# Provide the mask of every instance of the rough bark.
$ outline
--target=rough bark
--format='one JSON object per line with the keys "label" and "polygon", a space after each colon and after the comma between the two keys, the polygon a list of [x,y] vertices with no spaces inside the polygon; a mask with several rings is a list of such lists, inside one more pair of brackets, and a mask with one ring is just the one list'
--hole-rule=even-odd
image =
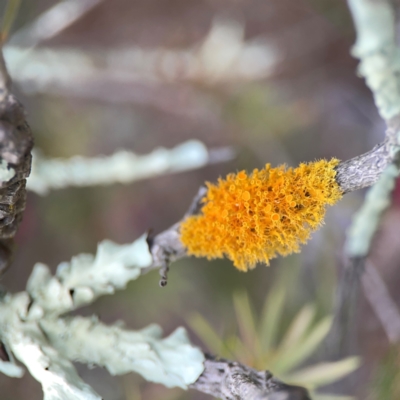
{"label": "rough bark", "polygon": [[393,160],[394,156],[391,151],[392,146],[388,140],[386,140],[376,146],[369,152],[340,163],[336,168],[337,173],[336,178],[337,182],[345,194],[362,188],[371,186],[376,182],[383,171]]}
{"label": "rough bark", "polygon": [[199,391],[206,393],[223,400],[310,400],[307,390],[301,387],[288,385],[273,377],[271,373],[267,371],[258,371],[238,363],[206,355],[205,370],[195,383],[193,383],[190,387]]}
{"label": "rough bark", "polygon": [[10,91],[11,82],[7,72],[4,60],[0,48],[0,162],[7,164],[7,168],[14,171],[14,175],[11,179],[0,182],[0,275],[8,267],[12,259],[13,247],[13,240],[24,212],[26,200],[26,179],[29,175],[31,166],[31,151],[33,144],[33,137],[29,126],[25,118],[25,112],[22,106]]}

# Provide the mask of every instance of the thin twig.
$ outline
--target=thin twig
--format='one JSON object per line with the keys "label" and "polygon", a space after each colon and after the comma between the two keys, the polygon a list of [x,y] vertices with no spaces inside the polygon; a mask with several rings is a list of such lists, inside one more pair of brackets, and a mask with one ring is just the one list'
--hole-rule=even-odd
{"label": "thin twig", "polygon": [[365,264],[365,272],[362,276],[362,283],[364,291],[364,294],[373,310],[380,321],[391,343],[398,343],[400,340],[400,313],[396,304],[393,300],[382,278],[372,262],[367,260]]}
{"label": "thin twig", "polygon": [[343,354],[347,354],[353,347],[352,340],[354,336],[354,318],[357,302],[359,296],[360,280],[364,270],[364,258],[347,259],[343,269],[336,291],[334,309],[334,318],[331,329],[325,341],[325,352],[324,357],[331,359],[339,359]]}

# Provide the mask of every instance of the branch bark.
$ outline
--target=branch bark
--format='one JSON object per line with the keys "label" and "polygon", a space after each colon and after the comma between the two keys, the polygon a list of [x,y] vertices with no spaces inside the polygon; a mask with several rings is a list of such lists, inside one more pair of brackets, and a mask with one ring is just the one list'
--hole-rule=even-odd
{"label": "branch bark", "polygon": [[208,355],[206,355],[205,368],[198,380],[189,387],[224,400],[310,400],[308,393],[304,388],[285,384],[272,376],[271,372],[265,371],[258,371],[238,363]]}
{"label": "branch bark", "polygon": [[339,164],[336,169],[337,172],[336,179],[344,194],[350,192],[371,186],[376,183],[382,173],[389,164],[393,162],[394,156],[392,150],[391,152],[393,146],[389,140],[385,140],[385,141],[375,146],[373,149],[366,153]]}
{"label": "branch bark", "polygon": [[22,219],[22,215],[25,208],[26,198],[26,178],[29,176],[31,164],[31,151],[33,144],[33,139],[31,131],[26,121],[24,110],[22,106],[11,92],[11,84],[0,46],[0,276],[11,263],[13,248],[13,238]]}

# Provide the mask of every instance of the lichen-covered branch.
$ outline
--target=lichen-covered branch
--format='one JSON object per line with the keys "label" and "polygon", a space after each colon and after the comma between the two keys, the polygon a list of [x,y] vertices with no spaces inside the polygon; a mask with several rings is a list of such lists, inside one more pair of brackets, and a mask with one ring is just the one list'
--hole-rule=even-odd
{"label": "lichen-covered branch", "polygon": [[47,266],[39,263],[35,265],[27,286],[27,291],[32,299],[32,303],[27,312],[26,319],[34,319],[47,315],[55,316],[65,313],[92,302],[101,295],[110,294],[125,287],[128,282],[139,277],[143,268],[148,268],[152,265],[153,261],[146,242],[146,237],[142,236],[131,244],[119,245],[107,240],[100,243],[95,256],[88,254],[81,254],[75,257],[69,262],[65,262],[59,265],[56,274],[52,276]]}
{"label": "lichen-covered branch", "polygon": [[187,334],[183,328],[179,328],[166,338],[162,339],[162,329],[157,325],[153,324],[140,331],[130,331],[123,329],[119,325],[107,326],[99,322],[97,318],[71,317],[73,318],[45,319],[39,321],[39,325],[52,345],[59,353],[62,358],[91,365],[97,365],[105,368],[113,375],[119,375],[134,372],[141,374],[146,380],[162,384],[168,387],[180,387],[184,389],[196,380],[202,372],[204,357],[202,351],[190,344]]}
{"label": "lichen-covered branch", "polygon": [[398,157],[400,141],[400,50],[396,42],[395,13],[392,3],[388,0],[373,1],[369,0],[347,0],[356,26],[357,40],[353,50],[353,55],[360,59],[359,71],[372,91],[380,115],[386,120],[388,127],[385,141],[355,163],[344,163],[345,167],[338,174],[338,180],[342,182],[346,191],[352,186],[348,184],[348,176],[360,176],[355,181],[375,183],[366,196],[364,204],[355,216],[349,229],[345,247],[347,259],[337,290],[334,322],[327,342],[330,356],[336,357],[350,348],[349,338],[354,327],[354,314],[357,302],[359,289],[371,243],[380,221],[381,216],[390,203],[390,196],[399,173]]}
{"label": "lichen-covered branch", "polygon": [[328,340],[328,351],[333,357],[345,351],[346,346],[350,347],[348,340],[351,335],[353,321],[360,285],[360,280],[364,272],[364,264],[369,252],[369,249],[383,213],[390,204],[390,195],[394,187],[395,179],[399,174],[399,170],[397,164],[389,164],[380,176],[377,182],[369,191],[366,196],[365,201],[357,213],[353,216],[353,221],[347,232],[347,236],[344,248],[347,258],[337,290],[335,304],[335,316],[333,325]]}
{"label": "lichen-covered branch", "polygon": [[352,223],[348,230],[345,245],[345,251],[349,258],[357,258],[367,257],[373,237],[378,227],[383,213],[391,203],[390,196],[395,186],[395,181],[399,174],[398,164],[394,163],[386,167],[376,184],[368,191],[363,204],[353,217]]}
{"label": "lichen-covered branch", "polygon": [[22,315],[29,306],[30,299],[26,291],[15,295],[6,295],[0,302],[0,340],[4,345],[10,358],[8,362],[3,361],[1,371],[10,376],[21,377],[23,373],[22,368],[16,364],[14,357],[25,365],[33,377],[41,383],[44,391],[44,400],[74,399],[79,400],[102,400],[87,384],[80,379],[73,365],[68,359],[61,357],[57,351],[49,342],[38,326],[36,321],[27,321],[23,319]]}
{"label": "lichen-covered branch", "polygon": [[[158,326],[153,325],[139,332],[127,331],[116,325],[107,327],[94,318],[75,317],[62,319],[36,315],[26,319],[32,301],[27,291],[13,295],[7,294],[0,302],[0,339],[7,350],[8,355],[13,356],[27,366],[30,372],[42,385],[46,400],[73,400],[77,399],[96,400],[101,399],[90,387],[80,380],[71,362],[77,361],[104,366],[113,374],[123,374],[129,372],[138,372],[150,381],[161,383],[169,387],[177,386],[185,388],[196,380],[204,369],[203,365],[204,355],[199,349],[190,344],[184,329],[180,328],[165,339],[161,338],[162,331]],[[20,377],[22,373],[11,356],[8,362],[2,362],[1,371],[11,376]]]}
{"label": "lichen-covered branch", "polygon": [[306,389],[287,385],[272,377],[269,372],[259,372],[240,364],[210,357],[206,360],[204,354],[191,344],[184,329],[180,327],[167,338],[161,339],[162,331],[156,324],[136,332],[123,329],[120,325],[106,326],[94,318],[72,317],[58,318],[53,315],[29,314],[33,302],[27,291],[13,295],[7,294],[0,300],[0,337],[9,359],[0,363],[0,371],[10,376],[21,377],[23,373],[22,368],[16,364],[14,357],[26,365],[33,377],[42,384],[45,400],[100,400],[100,396],[79,378],[72,364],[75,361],[105,367],[113,375],[137,372],[146,379],[170,387],[192,388],[227,400],[274,399],[273,395],[286,396],[285,399],[309,400]]}
{"label": "lichen-covered branch", "polygon": [[357,39],[351,53],[360,60],[359,73],[364,77],[374,96],[379,112],[384,119],[388,121],[397,116],[400,112],[400,87],[399,83],[400,63],[400,50],[397,45],[396,41],[395,14],[393,7],[393,3],[389,0],[348,0],[348,4],[354,21],[357,35]]}
{"label": "lichen-covered branch", "polygon": [[249,41],[245,40],[245,30],[243,24],[238,21],[218,18],[213,23],[209,33],[202,42],[183,50],[166,48],[146,49],[136,47],[102,50],[87,49],[83,50],[70,48],[61,50],[43,47],[33,49],[17,46],[21,43],[29,45],[34,44],[49,35],[59,27],[52,26],[43,28],[36,26],[32,36],[32,40],[15,37],[16,46],[10,45],[5,48],[5,56],[10,65],[10,72],[14,81],[18,83],[23,90],[64,94],[76,94],[89,93],[92,87],[105,80],[114,81],[117,76],[123,78],[126,84],[149,82],[153,83],[174,82],[195,82],[204,81],[214,84],[229,82],[248,81],[258,80],[270,76],[281,57],[278,49],[262,37]]}
{"label": "lichen-covered branch", "polygon": [[208,150],[204,144],[195,140],[190,140],[171,149],[159,148],[146,155],[140,156],[128,151],[119,151],[110,156],[106,156],[90,158],[79,156],[75,156],[69,159],[51,159],[43,157],[39,152],[34,152],[32,167],[32,171],[27,183],[27,188],[43,196],[53,189],[60,189],[71,186],[84,186],[103,185],[115,183],[130,183],[137,180],[144,179],[161,174],[178,172],[202,167],[210,163],[226,161],[233,158],[234,152],[229,148],[221,148]]}

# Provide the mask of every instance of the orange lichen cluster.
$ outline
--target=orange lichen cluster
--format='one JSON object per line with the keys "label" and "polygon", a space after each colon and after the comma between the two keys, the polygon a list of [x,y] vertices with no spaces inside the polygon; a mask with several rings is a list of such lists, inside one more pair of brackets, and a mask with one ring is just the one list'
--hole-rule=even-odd
{"label": "orange lichen cluster", "polygon": [[301,164],[295,169],[282,166],[273,169],[268,163],[263,170],[256,169],[248,176],[245,171],[228,175],[226,179],[220,178],[217,185],[207,183],[208,191],[202,200],[204,204],[199,215],[189,216],[181,225],[180,230],[182,242],[186,247],[189,254],[210,259],[227,256],[239,270],[245,271],[255,267],[257,262],[263,262],[268,265],[270,260],[279,254],[284,255],[299,251],[300,244],[305,243],[312,232],[322,224],[325,213],[326,205],[332,205],[340,199],[342,195],[340,188],[335,179],[337,158],[330,161],[322,160],[307,164]]}

